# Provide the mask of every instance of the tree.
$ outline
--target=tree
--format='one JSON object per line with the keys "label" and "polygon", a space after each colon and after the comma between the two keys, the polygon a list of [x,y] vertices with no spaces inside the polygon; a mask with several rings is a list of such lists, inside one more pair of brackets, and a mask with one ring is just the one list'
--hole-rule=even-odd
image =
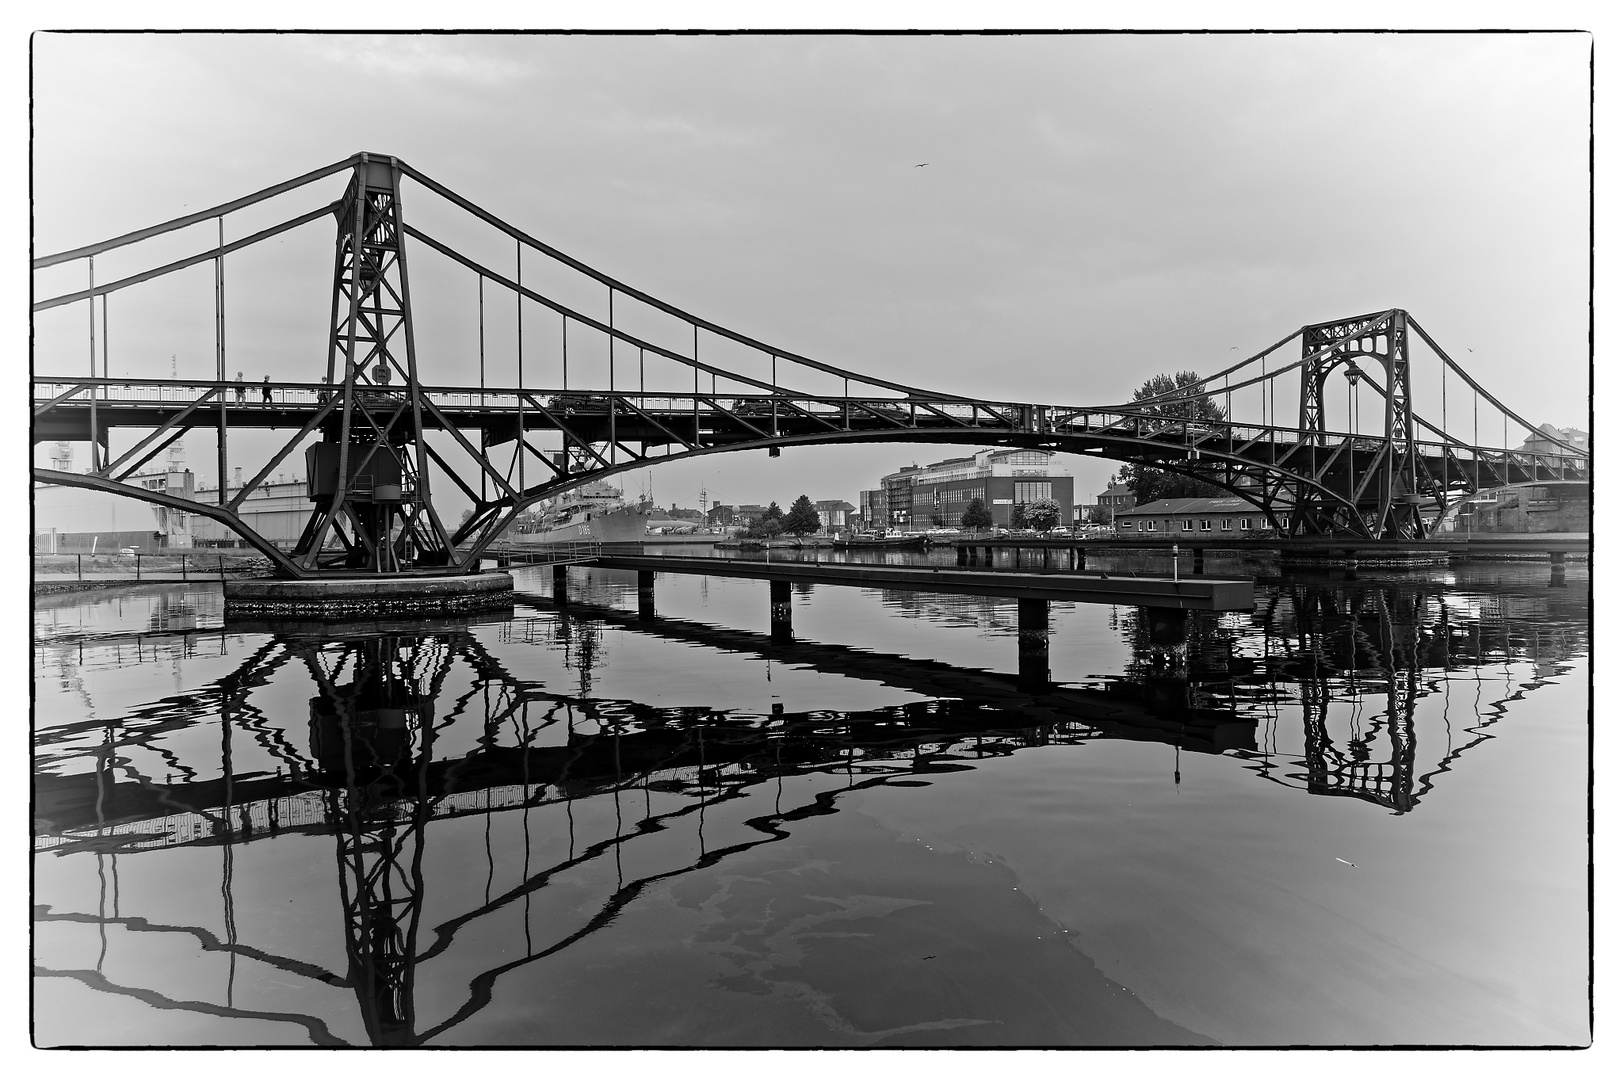
{"label": "tree", "polygon": [[1024,518],[1027,526],[1046,533],[1057,525],[1061,517],[1061,507],[1055,499],[1045,497],[1037,499],[1024,507]]}
{"label": "tree", "polygon": [[1015,504],[1011,509],[1010,518],[1010,528],[1019,529],[1028,527],[1026,503]]}
{"label": "tree", "polygon": [[817,531],[821,526],[821,520],[816,510],[806,495],[802,494],[793,503],[787,515],[782,518],[782,526],[784,531],[791,533],[798,537]]}
{"label": "tree", "polygon": [[772,501],[767,508],[761,515],[759,521],[763,523],[768,520],[777,520],[781,521],[784,515],[782,510],[775,501]]}
{"label": "tree", "polygon": [[[1209,394],[1205,394],[1203,381],[1192,371],[1181,371],[1174,374],[1158,374],[1145,381],[1134,393],[1134,402],[1149,402],[1138,410],[1152,415],[1204,421],[1220,422],[1226,419],[1225,411]],[[1161,499],[1174,498],[1216,497],[1227,494],[1226,490],[1211,480],[1155,468],[1145,464],[1133,463],[1121,469],[1121,481],[1134,492],[1135,504],[1141,506]],[[1216,478],[1216,469],[1211,466],[1193,466],[1192,471]],[[1163,401],[1151,400],[1182,391],[1182,396]]]}
{"label": "tree", "polygon": [[960,524],[963,528],[978,530],[989,528],[992,524],[992,518],[981,499],[975,497],[970,503],[962,515]]}

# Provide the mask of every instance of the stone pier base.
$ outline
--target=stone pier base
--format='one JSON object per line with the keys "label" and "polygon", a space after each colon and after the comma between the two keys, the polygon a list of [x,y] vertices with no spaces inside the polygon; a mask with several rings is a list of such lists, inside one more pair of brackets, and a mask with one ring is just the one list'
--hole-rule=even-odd
{"label": "stone pier base", "polygon": [[223,583],[226,617],[349,619],[391,615],[432,615],[486,610],[512,606],[513,578],[506,572],[437,577],[421,576],[332,578],[316,580],[228,579]]}

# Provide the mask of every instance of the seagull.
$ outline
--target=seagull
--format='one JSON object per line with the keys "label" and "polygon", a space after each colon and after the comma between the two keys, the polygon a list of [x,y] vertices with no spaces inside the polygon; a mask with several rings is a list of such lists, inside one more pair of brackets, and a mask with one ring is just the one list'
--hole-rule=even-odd
{"label": "seagull", "polygon": [[1230,346],[1229,351],[1235,351],[1239,348],[1237,346],[1235,347],[1231,347]]}
{"label": "seagull", "polygon": [[913,165],[916,168],[926,167],[931,163],[921,163]]}

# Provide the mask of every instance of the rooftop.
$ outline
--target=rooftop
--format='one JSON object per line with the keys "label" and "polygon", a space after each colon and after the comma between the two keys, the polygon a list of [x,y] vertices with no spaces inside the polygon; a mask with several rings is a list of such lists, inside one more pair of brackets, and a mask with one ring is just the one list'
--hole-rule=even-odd
{"label": "rooftop", "polygon": [[1117,516],[1139,515],[1260,512],[1258,507],[1242,498],[1230,496],[1213,498],[1180,498],[1159,500],[1127,510],[1119,511]]}

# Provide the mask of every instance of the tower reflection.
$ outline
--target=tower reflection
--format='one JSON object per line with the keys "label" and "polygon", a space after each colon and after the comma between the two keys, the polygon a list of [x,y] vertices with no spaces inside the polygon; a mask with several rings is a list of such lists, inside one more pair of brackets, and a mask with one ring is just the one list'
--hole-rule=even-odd
{"label": "tower reflection", "polygon": [[[597,604],[535,599],[532,613],[501,622],[233,626],[233,633],[263,638],[226,676],[133,711],[114,725],[91,719],[43,731],[40,748],[55,767],[36,778],[37,849],[135,855],[160,847],[219,846],[229,935],[211,947],[352,993],[367,1043],[415,1047],[455,1040],[456,1027],[489,1003],[500,976],[598,934],[652,885],[785,837],[793,821],[838,812],[845,793],[883,785],[905,787],[1038,746],[1124,738],[1235,758],[1265,781],[1408,813],[1499,718],[1502,697],[1469,706],[1464,739],[1422,759],[1416,703],[1446,690],[1449,674],[1533,660],[1534,679],[1505,688],[1505,697],[1534,691],[1586,645],[1584,620],[1514,593],[1464,602],[1443,585],[1367,583],[1284,586],[1256,613],[1166,620],[1124,609],[1115,623],[1131,659],[1119,675],[1065,685],[895,655],[732,629]],[[659,705],[597,694],[609,633],[635,634],[903,688],[925,700],[882,709],[749,712]],[[292,833],[332,837],[346,964],[340,973],[243,945],[235,928],[231,852]],[[523,867],[505,888],[493,888],[497,855],[490,851],[484,898],[425,927],[429,891],[456,891],[423,869],[440,823],[512,814],[524,821]],[[533,925],[529,908],[560,881],[585,874],[601,889],[576,917]],[[418,1013],[418,972],[427,963],[448,965],[466,992],[426,1021]],[[523,919],[522,945],[495,963],[457,947],[498,920]],[[207,633],[188,630],[138,641],[137,663],[162,662],[170,649],[198,650]],[[516,674],[526,648],[561,653],[567,678],[544,680]],[[299,722],[278,719],[269,687],[309,685]],[[1285,708],[1302,708],[1300,746],[1280,754],[1278,719]],[[568,841],[551,853],[528,834],[532,814]],[[175,736],[206,723],[220,726],[213,748]],[[321,1018],[278,1013],[327,1040]],[[66,678],[78,661],[66,646],[54,660]],[[92,917],[106,927],[130,922],[116,909]],[[692,835],[692,851],[671,844],[674,835]]]}

